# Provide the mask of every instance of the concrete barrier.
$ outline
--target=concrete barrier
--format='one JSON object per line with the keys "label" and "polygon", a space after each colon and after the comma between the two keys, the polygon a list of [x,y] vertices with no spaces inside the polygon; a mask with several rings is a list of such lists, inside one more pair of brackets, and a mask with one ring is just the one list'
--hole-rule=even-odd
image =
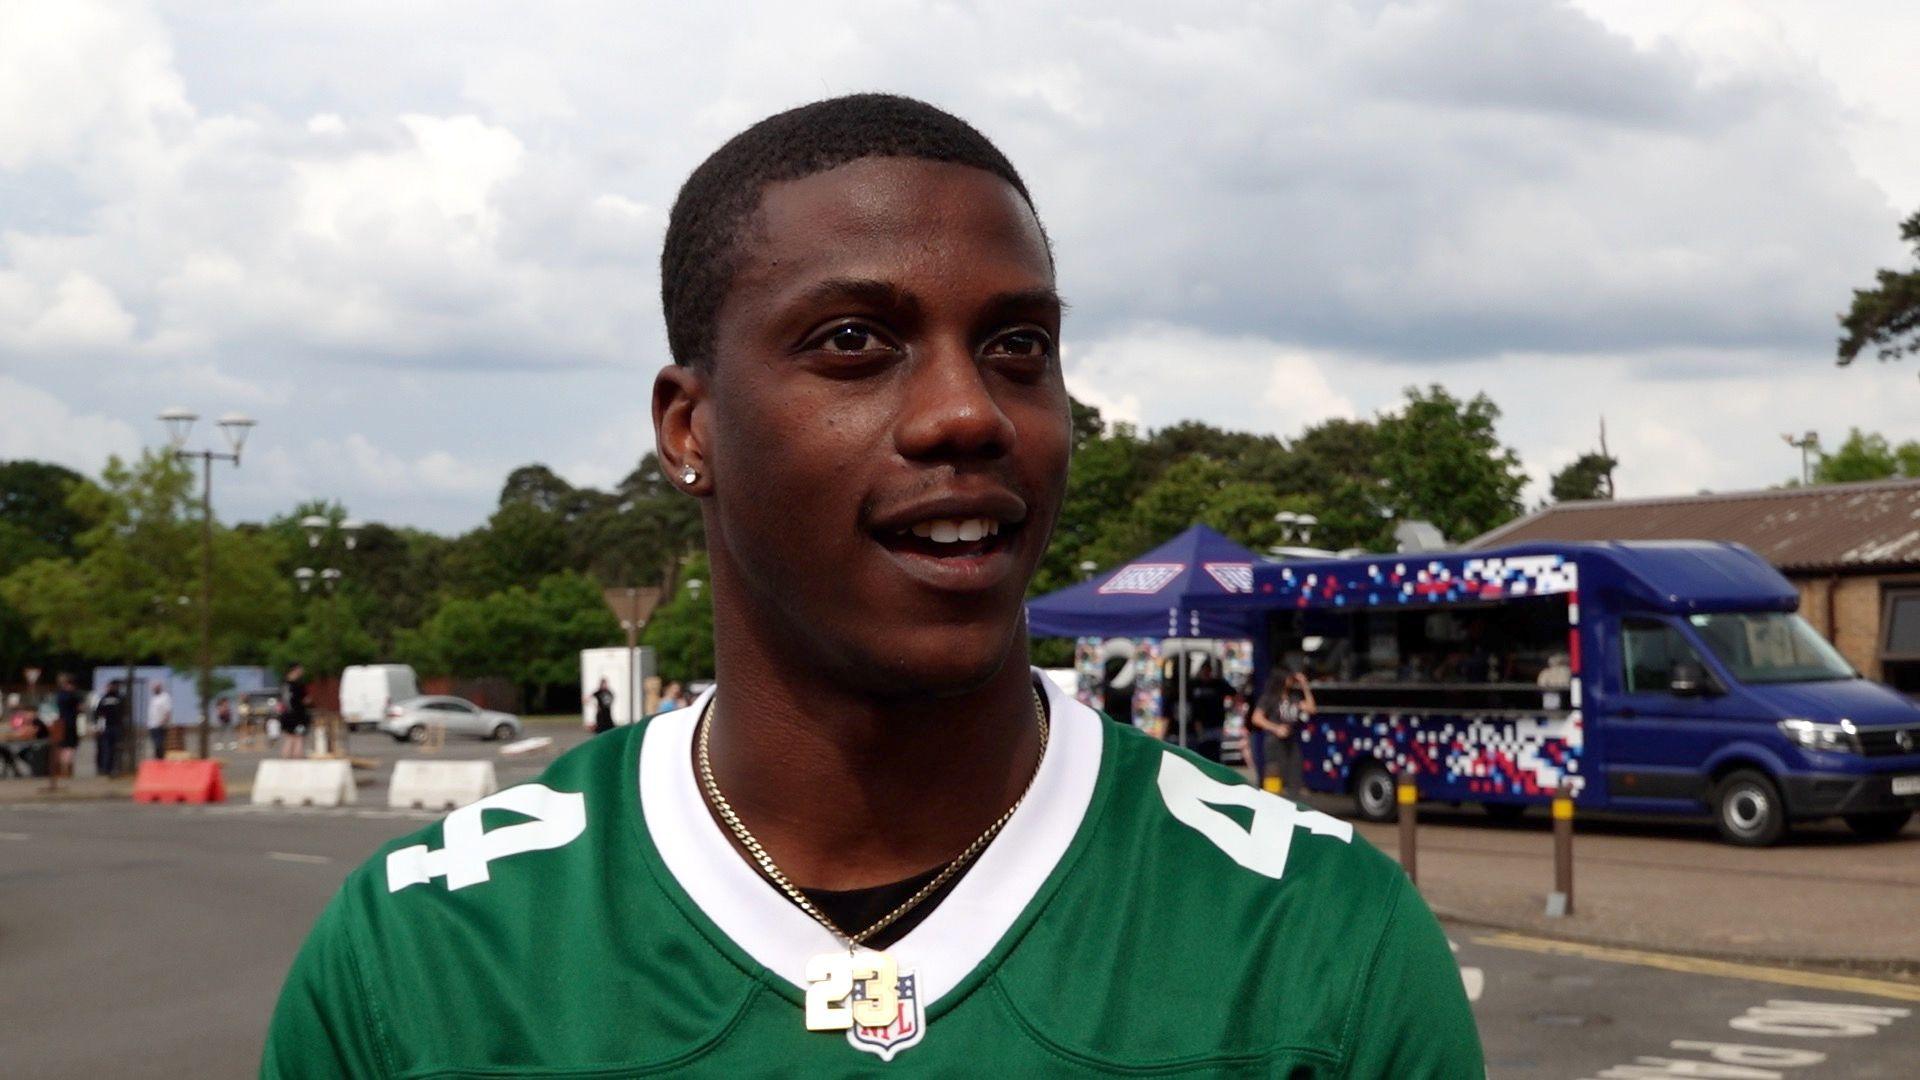
{"label": "concrete barrier", "polygon": [[298,759],[266,759],[261,762],[254,777],[251,800],[254,805],[288,805],[337,806],[356,802],[357,794],[351,764],[343,759],[302,760]]}
{"label": "concrete barrier", "polygon": [[397,808],[452,809],[474,802],[499,790],[492,761],[438,761],[402,760],[395,764],[389,789],[389,807]]}

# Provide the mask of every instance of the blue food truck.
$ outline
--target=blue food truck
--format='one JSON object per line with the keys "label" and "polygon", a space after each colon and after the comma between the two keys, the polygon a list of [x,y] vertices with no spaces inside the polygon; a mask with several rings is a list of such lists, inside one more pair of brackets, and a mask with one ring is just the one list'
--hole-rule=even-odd
{"label": "blue food truck", "polygon": [[1513,817],[1566,784],[1581,807],[1613,811],[1712,814],[1727,841],[1755,846],[1776,842],[1794,821],[1840,816],[1858,833],[1876,838],[1897,835],[1920,805],[1920,705],[1861,676],[1797,613],[1797,592],[1777,571],[1744,547],[1719,542],[1534,544],[1481,552],[1382,556],[1257,565],[1250,600],[1267,612],[1260,678],[1278,664],[1309,672],[1318,711],[1303,727],[1304,782],[1313,791],[1352,794],[1362,817],[1383,821],[1395,815],[1395,777],[1411,774],[1423,799],[1483,803],[1491,814]]}

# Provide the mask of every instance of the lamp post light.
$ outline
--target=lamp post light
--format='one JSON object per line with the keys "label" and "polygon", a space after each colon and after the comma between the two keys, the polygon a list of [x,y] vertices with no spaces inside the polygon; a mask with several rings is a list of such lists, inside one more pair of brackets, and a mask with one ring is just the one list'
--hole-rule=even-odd
{"label": "lamp post light", "polygon": [[[324,662],[317,666],[318,674],[338,676],[343,675],[340,652],[337,605],[344,571],[334,566],[313,567],[301,566],[294,571],[294,577],[303,595],[312,593],[317,584],[324,594],[327,607],[327,652]],[[334,535],[338,536],[345,551],[355,550],[357,534],[364,526],[364,522],[348,517],[336,523],[326,515],[312,514],[302,518],[299,524],[306,533],[309,549],[316,553]],[[341,721],[336,708],[336,717],[326,729],[327,755],[344,755],[348,727]]]}
{"label": "lamp post light", "polygon": [[1812,485],[1812,454],[1820,450],[1818,432],[1808,431],[1797,437],[1790,433],[1783,434],[1782,437],[1786,444],[1801,451],[1802,477],[1802,485]]}
{"label": "lamp post light", "polygon": [[234,411],[224,415],[216,422],[230,447],[230,452],[211,450],[187,450],[185,445],[199,414],[178,406],[165,409],[158,417],[166,426],[171,452],[177,460],[200,460],[202,467],[202,585],[200,601],[200,643],[198,691],[200,708],[198,756],[203,759],[210,757],[212,716],[211,689],[213,565],[213,539],[211,509],[212,463],[216,460],[230,461],[237,468],[240,464],[243,447],[256,421]]}

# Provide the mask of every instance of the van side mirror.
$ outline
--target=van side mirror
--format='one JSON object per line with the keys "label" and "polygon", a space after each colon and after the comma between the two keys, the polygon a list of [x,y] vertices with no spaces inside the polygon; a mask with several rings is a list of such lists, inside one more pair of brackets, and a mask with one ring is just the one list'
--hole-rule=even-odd
{"label": "van side mirror", "polygon": [[1681,661],[1674,664],[1671,670],[1669,685],[1670,692],[1677,696],[1690,697],[1711,695],[1719,692],[1719,687],[1700,664],[1690,661]]}

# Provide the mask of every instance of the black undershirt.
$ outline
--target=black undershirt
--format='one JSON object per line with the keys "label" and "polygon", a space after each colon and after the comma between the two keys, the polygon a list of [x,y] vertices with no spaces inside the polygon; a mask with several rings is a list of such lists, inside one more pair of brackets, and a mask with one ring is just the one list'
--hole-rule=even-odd
{"label": "black undershirt", "polygon": [[[935,877],[945,867],[936,867],[928,871],[896,882],[867,888],[839,891],[816,889],[801,889],[802,893],[837,926],[850,933],[857,934],[911,897]],[[965,875],[968,868],[964,868],[917,905],[862,944],[881,949],[889,947],[924,920]]]}

